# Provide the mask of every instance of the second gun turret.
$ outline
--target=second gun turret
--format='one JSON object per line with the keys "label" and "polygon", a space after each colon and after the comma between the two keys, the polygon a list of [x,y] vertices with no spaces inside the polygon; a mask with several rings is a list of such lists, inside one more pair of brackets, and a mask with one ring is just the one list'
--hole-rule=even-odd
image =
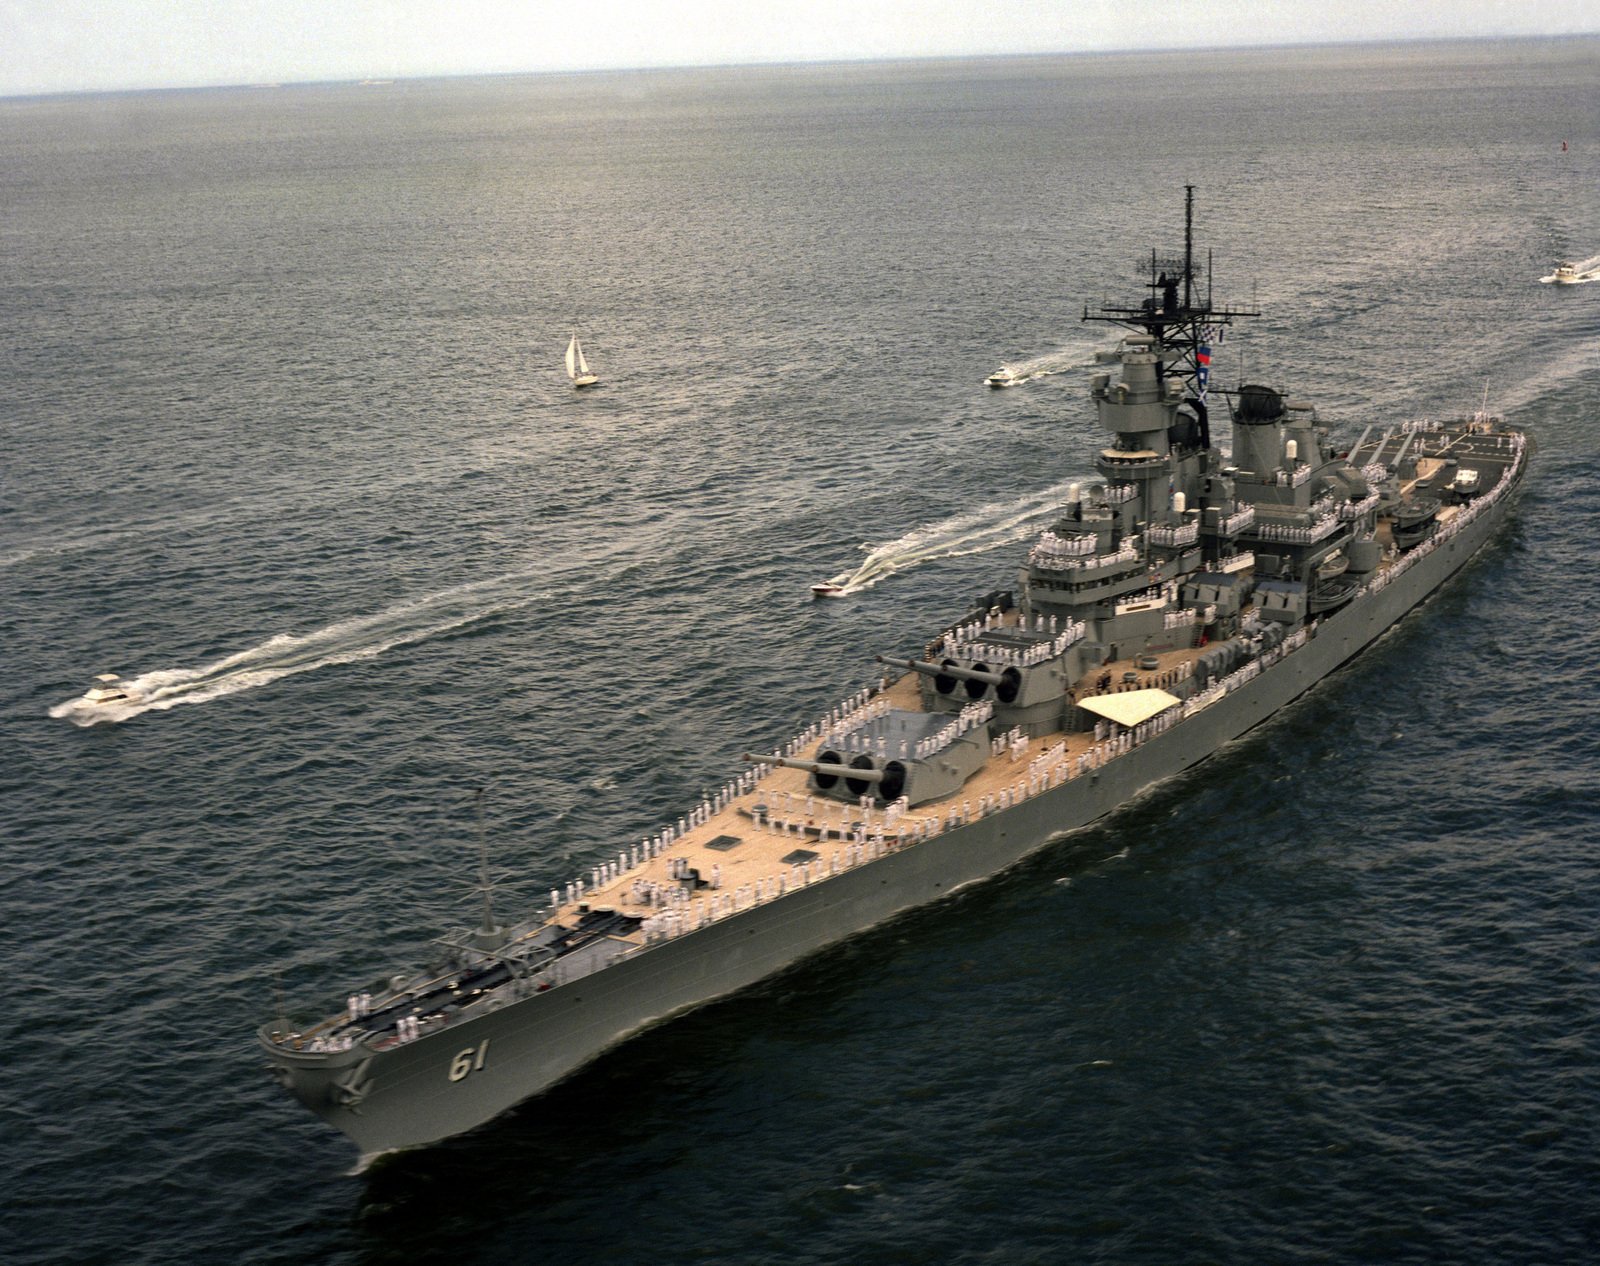
{"label": "second gun turret", "polygon": [[[919,674],[924,680],[923,691],[924,707],[942,712],[957,711],[974,703],[991,703],[998,730],[1020,727],[1030,734],[1042,734],[1060,726],[1064,696],[1074,673],[1068,661],[1072,655],[1067,638],[1038,636],[1006,630],[984,635],[995,642],[967,641],[958,648],[964,664],[952,654],[938,662],[877,656],[879,663]],[[1018,663],[992,663],[1003,656],[1032,661]]]}

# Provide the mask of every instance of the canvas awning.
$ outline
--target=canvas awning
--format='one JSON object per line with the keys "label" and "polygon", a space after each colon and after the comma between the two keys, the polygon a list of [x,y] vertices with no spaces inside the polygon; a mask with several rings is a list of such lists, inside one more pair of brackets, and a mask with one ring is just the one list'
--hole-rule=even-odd
{"label": "canvas awning", "polygon": [[1124,727],[1131,728],[1182,702],[1179,698],[1162,689],[1143,689],[1134,691],[1093,696],[1079,701],[1079,706],[1095,714],[1111,720]]}

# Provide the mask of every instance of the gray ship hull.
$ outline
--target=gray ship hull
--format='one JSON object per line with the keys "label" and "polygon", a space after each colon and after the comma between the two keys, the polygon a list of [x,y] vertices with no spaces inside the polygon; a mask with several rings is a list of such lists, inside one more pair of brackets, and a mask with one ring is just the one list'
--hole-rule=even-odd
{"label": "gray ship hull", "polygon": [[823,948],[1002,870],[1055,838],[1103,817],[1154,785],[1199,763],[1278,712],[1371,644],[1461,568],[1492,537],[1514,497],[1503,496],[1378,591],[1368,591],[1318,623],[1314,637],[1211,705],[1099,768],[1000,811],[721,919],[689,934],[649,945],[600,971],[410,1042],[380,1049],[362,1044],[338,1054],[299,1055],[261,1034],[280,1079],[306,1106],[349,1136],[366,1156],[421,1145],[473,1128],[554,1084],[617,1043],[654,1023],[749,986]]}

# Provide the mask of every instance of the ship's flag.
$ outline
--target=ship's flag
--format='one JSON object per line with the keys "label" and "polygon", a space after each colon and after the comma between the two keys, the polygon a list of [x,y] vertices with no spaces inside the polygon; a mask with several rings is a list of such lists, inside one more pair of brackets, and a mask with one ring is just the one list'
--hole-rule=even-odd
{"label": "ship's flag", "polygon": [[1203,403],[1206,398],[1211,356],[1211,350],[1208,344],[1199,344],[1196,353],[1196,381],[1198,398]]}

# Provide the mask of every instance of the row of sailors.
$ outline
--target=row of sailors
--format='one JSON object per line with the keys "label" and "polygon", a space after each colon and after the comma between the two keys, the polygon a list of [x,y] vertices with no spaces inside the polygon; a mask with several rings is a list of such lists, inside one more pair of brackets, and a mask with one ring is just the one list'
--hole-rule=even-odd
{"label": "row of sailors", "polygon": [[1020,726],[991,739],[991,756],[997,756],[1009,751],[1011,762],[1015,762],[1027,751],[1028,741]]}
{"label": "row of sailors", "polygon": [[915,754],[918,759],[926,760],[949,747],[967,733],[978,726],[986,724],[994,715],[994,706],[991,702],[983,701],[964,705],[957,716],[934,735],[917,743]]}
{"label": "row of sailors", "polygon": [[[626,873],[659,856],[679,838],[678,834],[669,828],[658,835],[642,842],[626,852],[618,854],[616,860],[604,863],[592,868],[587,879],[581,878],[568,883],[564,889],[551,889],[549,895],[552,908],[557,908],[564,903],[570,905],[582,901],[587,893],[603,889],[613,884]],[[690,826],[701,824],[697,815],[691,815]]]}
{"label": "row of sailors", "polygon": [[[815,820],[819,801],[814,794],[807,793],[802,797],[795,792],[774,792],[772,809],[786,816],[794,816],[803,810],[805,818]],[[870,815],[874,804],[874,797],[870,794],[865,794],[857,798],[856,811]],[[887,807],[891,812],[898,806],[904,807],[908,802],[904,796]],[[841,815],[846,812],[841,805]]]}
{"label": "row of sailors", "polygon": [[1066,751],[1066,743],[1063,739],[1040,753],[1029,763],[1028,774],[1030,779],[1047,776],[1050,770],[1064,758]]}
{"label": "row of sailors", "polygon": [[[665,885],[641,878],[635,880],[623,895],[623,903],[658,908],[664,908],[690,900],[690,892],[679,883]],[[690,878],[687,859],[673,859],[673,878],[680,881]],[[719,890],[722,886],[721,864],[713,865],[708,883],[711,890]]]}
{"label": "row of sailors", "polygon": [[1341,503],[1338,508],[1338,515],[1341,520],[1348,521],[1354,521],[1369,511],[1376,508],[1380,499],[1380,492],[1375,488],[1364,498],[1359,501],[1354,501]]}
{"label": "row of sailors", "polygon": [[974,640],[986,632],[1005,625],[1005,614],[997,607],[990,607],[983,617],[952,628],[945,635],[945,644],[952,644],[956,642]]}
{"label": "row of sailors", "polygon": [[1037,545],[1029,552],[1028,562],[1045,570],[1064,571],[1084,570],[1099,567],[1138,561],[1138,535],[1128,537],[1118,549],[1110,553],[1081,557],[1056,554],[1043,550]]}
{"label": "row of sailors", "polygon": [[967,666],[983,662],[991,667],[1002,666],[1026,667],[1058,656],[1083,637],[1086,629],[1082,622],[1068,620],[1065,629],[1057,633],[1054,628],[1056,617],[1051,615],[1050,640],[1021,648],[1008,647],[982,642],[956,642],[949,644],[945,652],[948,657],[968,661]]}
{"label": "row of sailors", "polygon": [[[750,793],[767,771],[764,767],[745,771],[726,784],[717,792],[703,799],[699,805],[678,820],[675,826],[669,825],[654,835],[644,839],[627,854],[619,854],[618,860],[621,870],[635,867],[656,856],[678,839],[726,808],[737,796]],[[595,873],[591,871],[591,881],[595,881]]]}
{"label": "row of sailors", "polygon": [[1309,527],[1290,526],[1258,523],[1253,532],[1259,539],[1271,542],[1298,544],[1313,544],[1330,534],[1339,525],[1339,517],[1336,512],[1330,512],[1315,519]]}
{"label": "row of sailors", "polygon": [[1256,520],[1256,507],[1244,503],[1236,502],[1234,512],[1219,520],[1219,527],[1221,532],[1227,536],[1238,532],[1249,526]]}
{"label": "row of sailors", "polygon": [[[889,705],[874,688],[866,687],[854,694],[796,735],[778,751],[783,757],[793,757],[819,738],[829,734],[849,732],[858,729],[888,710]],[[771,773],[772,766],[761,769],[761,776]]]}
{"label": "row of sailors", "polygon": [[896,740],[892,751],[890,738],[886,734],[868,735],[856,733],[829,736],[824,746],[836,748],[846,755],[868,754],[887,759],[893,756],[903,760],[911,759],[926,760],[947,748],[975,727],[986,724],[995,711],[992,703],[984,701],[964,706],[954,719],[930,737],[913,741],[909,738]]}
{"label": "row of sailors", "polygon": [[1174,580],[1159,584],[1150,585],[1141,590],[1127,592],[1119,596],[1118,601],[1119,605],[1161,602],[1172,604],[1178,600],[1179,584]]}
{"label": "row of sailors", "polygon": [[[836,721],[832,712],[825,718],[818,733],[828,744],[836,744],[843,741],[844,736],[855,733],[873,721],[885,715],[891,709],[888,700],[880,696],[874,698],[864,706],[845,712],[840,712]],[[795,742],[793,750],[785,749],[781,754],[789,757],[806,746],[811,736],[811,730],[803,731],[801,737],[805,742]]]}
{"label": "row of sailors", "polygon": [[[804,817],[799,816],[796,806],[792,803],[787,806],[776,806],[753,818],[755,826],[776,835],[803,838],[812,834],[833,835],[840,838],[865,829],[872,821],[876,811],[871,794],[862,797],[854,807],[838,804],[836,824],[826,811],[818,815],[809,807]],[[887,825],[906,811],[909,802],[905,796],[885,806],[879,820]],[[860,818],[852,822],[853,814],[861,814]]]}
{"label": "row of sailors", "polygon": [[355,1039],[353,1035],[347,1034],[342,1036],[319,1037],[311,1040],[301,1049],[310,1053],[336,1053],[352,1049]]}
{"label": "row of sailors", "polygon": [[1193,544],[1199,539],[1200,525],[1198,519],[1178,525],[1162,524],[1151,525],[1147,531],[1151,544],[1170,548]]}
{"label": "row of sailors", "polygon": [[1045,553],[1060,555],[1065,557],[1093,555],[1099,537],[1094,533],[1083,533],[1064,537],[1047,528],[1040,535],[1034,548]]}
{"label": "row of sailors", "polygon": [[[860,809],[864,816],[854,822],[842,808],[837,823],[815,818],[789,818],[769,814],[757,824],[777,836],[799,839],[834,839],[864,843],[874,836],[881,839],[888,835],[903,835],[916,830],[917,821],[905,817],[910,805],[904,796],[886,806],[874,821],[871,808]],[[900,824],[909,821],[909,827]]]}
{"label": "row of sailors", "polygon": [[352,1021],[366,1016],[371,1013],[372,997],[371,992],[348,995],[346,1009],[348,1017]]}

